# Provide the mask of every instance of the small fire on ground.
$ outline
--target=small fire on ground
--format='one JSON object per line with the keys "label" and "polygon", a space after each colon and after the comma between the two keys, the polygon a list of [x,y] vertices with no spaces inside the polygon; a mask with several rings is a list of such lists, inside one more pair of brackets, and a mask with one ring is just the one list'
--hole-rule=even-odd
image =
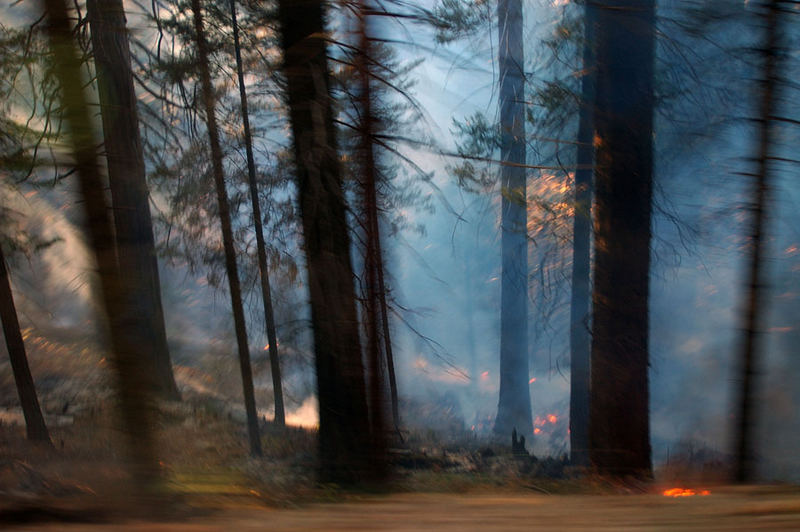
{"label": "small fire on ground", "polygon": [[677,498],[678,497],[686,497],[693,496],[697,495],[704,496],[710,495],[710,491],[704,490],[696,491],[692,489],[676,488],[672,488],[663,491],[662,494],[664,496]]}

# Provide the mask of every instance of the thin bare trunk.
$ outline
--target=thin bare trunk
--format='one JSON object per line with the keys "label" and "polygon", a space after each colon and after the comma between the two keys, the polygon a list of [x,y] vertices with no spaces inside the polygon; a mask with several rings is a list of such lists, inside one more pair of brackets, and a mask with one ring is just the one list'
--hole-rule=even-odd
{"label": "thin bare trunk", "polygon": [[258,264],[260,275],[262,299],[264,308],[269,355],[274,394],[274,420],[277,425],[285,426],[285,413],[282,386],[282,382],[275,325],[265,241],[263,234],[263,226],[257,188],[256,171],[249,118],[247,95],[244,78],[235,0],[230,0],[231,13],[241,106],[248,171],[248,183],[253,213],[253,222],[256,235]]}
{"label": "thin bare trunk", "polygon": [[0,246],[0,316],[12,370],[26,424],[27,438],[33,441],[39,441],[51,444],[49,435],[38,400],[33,379],[29,367],[23,338],[20,329],[4,254]]}
{"label": "thin bare trunk", "polygon": [[212,168],[218,202],[219,213],[225,257],[226,271],[228,279],[238,351],[251,454],[258,457],[262,454],[257,414],[255,403],[253,382],[245,320],[241,296],[241,289],[237,267],[228,196],[225,184],[223,164],[223,157],[215,113],[216,101],[209,68],[208,45],[206,40],[200,0],[192,0],[191,7],[193,15],[198,57],[199,74],[202,87],[202,94],[210,147]]}

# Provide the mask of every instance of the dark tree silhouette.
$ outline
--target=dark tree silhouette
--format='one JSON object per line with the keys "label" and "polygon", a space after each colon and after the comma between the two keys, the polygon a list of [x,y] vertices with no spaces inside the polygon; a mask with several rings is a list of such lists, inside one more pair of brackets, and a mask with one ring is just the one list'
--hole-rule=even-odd
{"label": "dark tree silhouette", "polygon": [[293,149],[297,175],[297,188],[306,259],[316,366],[320,423],[320,477],[326,481],[353,483],[370,477],[371,454],[364,370],[356,308],[353,269],[350,254],[350,239],[345,214],[345,201],[333,119],[327,61],[323,2],[319,0],[278,0],[278,14],[284,58],[283,72],[286,80],[286,95],[293,137]]}
{"label": "dark tree silhouette", "polygon": [[521,0],[499,0],[497,10],[499,29],[499,79],[501,168],[500,173],[502,200],[501,213],[502,251],[500,365],[500,385],[498,411],[493,431],[506,439],[514,429],[520,434],[530,438],[533,432],[529,382],[529,373],[527,304],[528,298],[526,181],[526,152],[524,98],[523,16]]}
{"label": "dark tree silhouette", "polygon": [[209,68],[209,50],[203,22],[201,0],[192,0],[191,5],[194,26],[203,104],[211,154],[212,171],[215,185],[225,258],[225,263],[231,300],[238,351],[251,454],[258,457],[262,454],[252,375],[245,319],[241,296],[241,290],[236,261],[229,202],[224,177],[223,156],[215,112],[216,108],[216,99]]}
{"label": "dark tree silhouette", "polygon": [[655,8],[653,0],[609,0],[596,3],[597,17],[595,140],[595,266],[593,295],[590,418],[590,461],[602,474],[651,476],[651,450],[649,438],[648,319],[652,186],[654,30]]}
{"label": "dark tree silhouette", "polygon": [[0,246],[0,316],[12,370],[26,425],[27,439],[34,441],[39,441],[51,444],[49,433],[44,420],[38,400],[33,379],[28,364],[24,342],[20,329],[12,292],[10,281],[2,246]]}
{"label": "dark tree silhouette", "polygon": [[595,92],[594,48],[595,44],[595,21],[591,1],[584,5],[584,31],[580,106],[578,130],[575,178],[575,197],[573,227],[573,254],[570,314],[570,439],[571,461],[574,465],[588,465],[589,433],[589,391],[591,344],[590,325],[590,304],[591,274],[590,257],[593,147],[593,111]]}
{"label": "dark tree silhouette", "polygon": [[762,265],[767,240],[764,235],[768,219],[767,212],[771,173],[770,163],[775,134],[774,123],[776,119],[777,87],[780,74],[780,28],[782,0],[769,0],[761,4],[765,29],[764,43],[760,51],[762,58],[762,76],[760,80],[761,91],[760,95],[758,152],[756,158],[757,169],[754,175],[751,209],[749,252],[747,259],[747,286],[742,318],[742,338],[740,358],[737,424],[735,434],[735,481],[740,482],[753,481],[755,473],[755,461],[753,440],[755,379],[759,362],[759,336],[764,318],[763,272]]}
{"label": "dark tree silhouette", "polygon": [[278,355],[278,345],[275,325],[265,241],[263,234],[263,226],[257,188],[256,171],[249,117],[247,94],[244,78],[235,0],[230,0],[230,5],[234,42],[234,47],[240,96],[241,109],[248,170],[248,184],[252,206],[253,218],[257,247],[257,255],[260,277],[260,285],[265,317],[267,337],[274,396],[275,423],[280,426],[285,425],[285,414],[280,366]]}
{"label": "dark tree silhouette", "polygon": [[91,30],[92,51],[96,68],[100,107],[103,125],[104,144],[112,202],[118,261],[121,274],[136,288],[139,296],[135,299],[131,326],[138,338],[142,357],[148,358],[153,365],[154,383],[157,392],[168,399],[180,399],[174,379],[167,342],[161,298],[159,276],[149,203],[149,194],[145,178],[145,170],[131,66],[131,60],[123,4],[121,0],[87,0],[87,16]]}
{"label": "dark tree silhouette", "polygon": [[[370,26],[369,12],[371,8],[366,0],[360,0],[358,8],[359,29],[358,76],[358,104],[361,120],[359,131],[359,144],[361,199],[363,210],[361,224],[364,230],[364,282],[366,290],[364,302],[364,317],[366,333],[366,351],[369,374],[369,399],[373,463],[372,467],[377,478],[386,475],[386,432],[385,395],[386,381],[383,374],[383,355],[391,356],[391,352],[384,348],[391,345],[389,339],[383,336],[388,327],[388,321],[384,324],[386,305],[382,282],[383,259],[381,255],[379,213],[377,188],[379,179],[373,143],[376,127],[376,119],[373,108],[375,97],[371,87],[372,80]],[[394,416],[398,414],[395,404],[392,404]],[[396,387],[393,394],[396,399]]]}
{"label": "dark tree silhouette", "polygon": [[[152,395],[152,373],[148,364],[142,361],[135,320],[130,313],[136,307],[133,301],[138,295],[137,288],[118,272],[113,224],[97,157],[95,135],[89,110],[83,91],[81,62],[75,50],[72,23],[66,3],[62,0],[45,0],[47,26],[46,31],[53,56],[53,74],[59,84],[62,107],[62,118],[68,131],[68,147],[73,156],[80,194],[85,213],[85,228],[89,245],[97,266],[102,315],[107,319],[107,329],[112,362],[118,381],[118,397],[122,422],[132,463],[133,486],[138,493],[153,496],[160,481],[160,473],[155,457],[152,425],[154,417]],[[151,497],[148,502],[158,502]]]}

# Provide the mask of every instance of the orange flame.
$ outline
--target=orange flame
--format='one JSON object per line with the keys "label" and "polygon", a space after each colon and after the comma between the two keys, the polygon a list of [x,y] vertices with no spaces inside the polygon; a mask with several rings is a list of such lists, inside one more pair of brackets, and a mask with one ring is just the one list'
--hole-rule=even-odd
{"label": "orange flame", "polygon": [[698,492],[692,489],[676,488],[673,488],[662,491],[662,495],[675,498],[680,497],[687,497],[696,495],[705,496],[710,495],[710,491],[706,490],[702,490]]}
{"label": "orange flame", "polygon": [[557,416],[553,414],[549,414],[548,416],[547,414],[547,421],[552,424],[555,424],[558,420]]}

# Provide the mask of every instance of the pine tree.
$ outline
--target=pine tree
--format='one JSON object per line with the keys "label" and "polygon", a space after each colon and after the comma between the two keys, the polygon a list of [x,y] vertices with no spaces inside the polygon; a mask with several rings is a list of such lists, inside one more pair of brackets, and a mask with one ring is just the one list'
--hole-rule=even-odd
{"label": "pine tree", "polygon": [[274,419],[276,424],[280,426],[285,425],[285,414],[277,337],[276,333],[265,241],[257,188],[255,162],[252,143],[247,96],[244,78],[235,0],[230,0],[231,15],[241,108],[248,173],[248,186],[252,205],[253,221],[256,236],[258,265],[260,277],[260,283],[268,343],[268,347],[274,395]]}
{"label": "pine tree", "polygon": [[111,193],[118,262],[121,274],[137,287],[138,294],[131,324],[139,338],[142,356],[151,359],[156,390],[161,395],[170,399],[179,399],[171,365],[161,300],[158,266],[149,203],[149,195],[145,177],[145,168],[139,130],[138,118],[125,16],[122,0],[88,0],[87,5],[87,16],[91,29],[92,50],[97,76],[100,107],[103,124],[104,145]]}
{"label": "pine tree", "polygon": [[755,474],[754,430],[755,408],[754,393],[759,364],[760,344],[759,334],[764,320],[764,299],[763,288],[764,282],[763,261],[767,241],[765,234],[768,217],[767,209],[771,184],[771,164],[773,145],[776,135],[775,126],[777,103],[777,88],[780,77],[781,36],[780,31],[781,15],[785,16],[782,0],[770,0],[763,2],[765,29],[764,43],[760,50],[762,61],[762,76],[760,80],[759,136],[756,160],[757,167],[753,183],[751,210],[749,253],[747,260],[747,288],[742,323],[742,338],[739,375],[741,379],[738,391],[738,413],[735,434],[735,481],[740,482],[753,481]]}
{"label": "pine tree", "polygon": [[202,99],[211,155],[212,171],[215,185],[225,258],[225,262],[231,301],[238,351],[251,454],[258,457],[262,454],[252,375],[245,319],[241,295],[241,289],[236,261],[236,253],[234,245],[229,202],[225,182],[222,151],[216,117],[216,100],[209,69],[208,46],[206,39],[200,0],[192,0],[191,4],[197,49],[199,73],[202,93]]}
{"label": "pine tree", "polygon": [[319,0],[278,0],[278,16],[284,60],[283,72],[286,80],[286,95],[293,138],[293,150],[297,175],[297,190],[307,267],[320,419],[320,475],[323,481],[353,483],[370,477],[371,454],[365,378],[354,289],[354,273],[350,256],[350,238],[345,213],[345,200],[333,118],[327,60],[323,2]]}
{"label": "pine tree", "polygon": [[23,338],[20,329],[4,254],[0,245],[0,314],[5,340],[21,406],[25,420],[28,440],[39,441],[51,444],[49,433],[44,420],[38,400],[33,379],[29,367]]}
{"label": "pine tree", "polygon": [[160,480],[160,473],[156,459],[152,427],[154,416],[152,373],[140,357],[138,339],[131,321],[131,309],[135,308],[136,288],[118,271],[112,220],[106,198],[106,191],[97,160],[95,135],[81,80],[81,62],[75,50],[72,24],[66,2],[59,0],[45,0],[47,23],[46,31],[53,56],[53,74],[59,84],[63,120],[68,130],[68,147],[73,157],[81,198],[85,213],[85,229],[90,249],[97,265],[101,311],[101,323],[105,322],[111,361],[115,370],[122,426],[127,439],[134,483],[137,493],[148,496],[146,503],[158,503],[153,497]]}

